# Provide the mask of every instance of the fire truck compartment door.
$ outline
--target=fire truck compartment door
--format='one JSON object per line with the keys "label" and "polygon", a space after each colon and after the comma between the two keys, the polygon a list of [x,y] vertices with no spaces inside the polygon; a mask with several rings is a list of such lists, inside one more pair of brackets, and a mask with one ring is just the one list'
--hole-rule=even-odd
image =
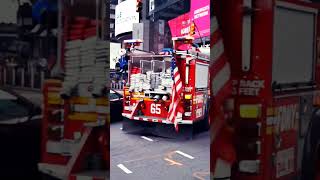
{"label": "fire truck compartment door", "polygon": [[195,81],[196,79],[195,86],[197,88],[207,88],[208,86],[209,78],[208,80],[209,76],[209,65],[200,63],[196,63],[196,71],[195,76],[196,74]]}
{"label": "fire truck compartment door", "polygon": [[313,9],[295,5],[288,3],[278,2],[275,8],[274,21],[273,50],[272,80],[277,84],[287,84],[312,82],[314,78],[315,44],[316,20],[317,11]]}

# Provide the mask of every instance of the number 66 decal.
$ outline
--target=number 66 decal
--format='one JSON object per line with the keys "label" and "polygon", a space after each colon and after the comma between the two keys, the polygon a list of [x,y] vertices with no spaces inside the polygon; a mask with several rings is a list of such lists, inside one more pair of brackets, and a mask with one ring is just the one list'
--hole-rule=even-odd
{"label": "number 66 decal", "polygon": [[151,104],[151,109],[150,110],[151,114],[161,114],[161,104]]}

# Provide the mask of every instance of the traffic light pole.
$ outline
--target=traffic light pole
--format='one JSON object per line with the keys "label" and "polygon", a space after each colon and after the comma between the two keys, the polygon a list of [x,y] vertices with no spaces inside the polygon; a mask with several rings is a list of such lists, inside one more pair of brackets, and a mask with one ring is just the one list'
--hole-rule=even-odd
{"label": "traffic light pole", "polygon": [[194,20],[193,22],[192,22],[195,27],[195,29],[196,29],[198,33],[200,38],[203,45],[204,47],[205,43],[205,42],[202,37],[198,27],[196,23],[195,22]]}

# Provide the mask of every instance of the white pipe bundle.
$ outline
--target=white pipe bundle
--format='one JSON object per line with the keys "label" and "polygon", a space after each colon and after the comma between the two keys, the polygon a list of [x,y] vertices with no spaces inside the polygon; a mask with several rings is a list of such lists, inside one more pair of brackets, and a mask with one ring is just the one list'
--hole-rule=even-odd
{"label": "white pipe bundle", "polygon": [[[63,89],[62,93],[65,94],[70,95],[72,89],[78,85],[78,95],[85,97],[91,96],[91,94],[101,95],[102,90],[106,87],[107,83],[108,59],[108,42],[99,40],[95,37],[91,37],[84,40],[79,40],[71,41],[67,42],[66,47],[65,57],[66,63],[66,75],[65,79],[63,83]],[[93,88],[87,88],[91,86]]]}
{"label": "white pipe bundle", "polygon": [[80,52],[82,41],[80,40],[73,40],[75,41],[70,41],[66,43],[66,47],[64,56],[65,58],[65,76],[64,81],[62,85],[62,90],[61,94],[65,94],[69,96],[71,95],[72,88],[74,88],[77,84],[79,80],[80,68],[80,58],[81,60]]}

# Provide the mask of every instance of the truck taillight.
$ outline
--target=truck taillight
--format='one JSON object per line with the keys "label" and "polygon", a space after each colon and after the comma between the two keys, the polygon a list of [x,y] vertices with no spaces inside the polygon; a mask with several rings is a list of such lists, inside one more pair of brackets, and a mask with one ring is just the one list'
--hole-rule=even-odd
{"label": "truck taillight", "polygon": [[189,117],[193,114],[190,112],[185,112],[184,115],[185,117]]}
{"label": "truck taillight", "polygon": [[259,173],[260,167],[260,160],[243,160],[239,162],[239,170],[240,172],[249,173]]}
{"label": "truck taillight", "polygon": [[186,100],[185,99],[184,104],[185,111],[191,111],[192,109],[192,100]]}
{"label": "truck taillight", "polygon": [[236,139],[235,144],[236,150],[240,160],[238,166],[238,171],[242,173],[258,174],[260,170],[260,161],[258,159],[262,152],[262,142],[261,138],[262,134],[262,124],[260,120],[262,116],[262,108],[261,104],[239,104],[239,113],[238,117],[241,119],[236,123]]}
{"label": "truck taillight", "polygon": [[238,132],[239,130],[238,134],[242,136],[240,137],[251,138],[256,138],[261,136],[261,124],[259,121],[258,123],[254,122],[240,122],[242,123],[238,125]]}
{"label": "truck taillight", "polygon": [[167,101],[169,98],[169,96],[168,95],[164,95],[162,98],[163,101]]}
{"label": "truck taillight", "polygon": [[154,101],[155,102],[159,102],[162,98],[160,95],[156,95],[153,97]]}
{"label": "truck taillight", "polygon": [[237,149],[239,153],[243,155],[246,154],[247,154],[246,157],[256,157],[261,154],[261,141],[257,140],[251,140],[251,141],[246,140],[242,139],[244,140],[239,140],[237,145]]}
{"label": "truck taillight", "polygon": [[187,116],[191,116],[192,110],[192,99],[185,99],[184,102],[184,111],[185,111],[184,115]]}
{"label": "truck taillight", "polygon": [[143,102],[141,103],[140,104],[140,109],[145,109],[146,107],[145,103]]}

